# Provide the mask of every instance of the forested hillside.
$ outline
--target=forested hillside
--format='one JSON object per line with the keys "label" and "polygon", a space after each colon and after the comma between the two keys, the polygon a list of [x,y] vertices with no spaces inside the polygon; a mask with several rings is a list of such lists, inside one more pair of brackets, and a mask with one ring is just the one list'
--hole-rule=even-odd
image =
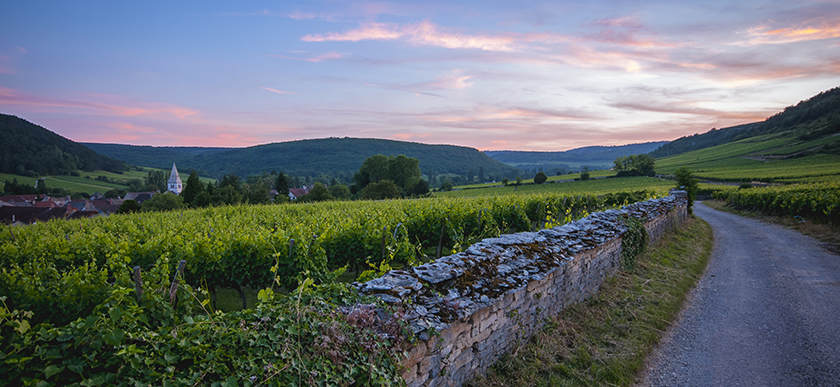
{"label": "forested hillside", "polygon": [[[767,134],[787,132],[786,136],[799,141],[809,141],[835,134],[840,132],[840,86],[818,94],[795,105],[791,106],[761,122],[741,125],[717,130],[713,129],[703,134],[683,137],[665,145],[650,154],[656,158],[674,155],[724,144],[748,138]],[[840,150],[836,145],[826,145],[813,150],[818,153],[837,154]]]}
{"label": "forested hillside", "polygon": [[191,158],[197,155],[204,154],[210,154],[229,150],[234,148],[212,147],[175,147],[163,146],[157,147],[114,144],[94,143],[80,143],[100,154],[106,155],[127,162],[132,165],[151,167],[165,169],[170,169],[173,162],[180,167],[189,163]]}
{"label": "forested hillside", "polygon": [[25,120],[12,115],[0,114],[0,153],[2,157],[0,161],[0,173],[7,173],[21,175],[65,175],[79,169],[88,171],[103,170],[119,173],[127,169],[126,163],[99,154],[85,146],[65,138],[49,130]]}
{"label": "forested hillside", "polygon": [[669,143],[666,143],[649,154],[654,157],[658,158],[675,155],[687,152],[725,144],[733,140],[738,134],[747,130],[754,126],[759,125],[759,123],[750,123],[736,126],[718,129],[714,128],[705,133],[682,137]]}
{"label": "forested hillside", "polygon": [[486,155],[509,165],[524,169],[541,169],[546,171],[557,170],[579,170],[584,167],[591,169],[606,169],[611,168],[616,158],[631,155],[648,153],[667,142],[649,142],[645,143],[631,144],[620,146],[592,146],[557,152],[502,151],[486,151]]}
{"label": "forested hillside", "polygon": [[157,167],[165,167],[175,161],[181,170],[195,169],[213,177],[234,173],[241,176],[253,175],[274,170],[297,176],[314,176],[323,174],[350,178],[368,157],[378,154],[389,156],[402,154],[419,160],[423,174],[454,174],[466,176],[471,171],[477,176],[482,169],[486,175],[515,176],[517,169],[495,160],[473,148],[448,145],[432,145],[410,142],[376,139],[348,138],[327,138],[267,144],[243,148],[222,149],[216,148],[182,148],[170,147],[164,148],[109,144],[86,144],[91,148],[132,164]]}

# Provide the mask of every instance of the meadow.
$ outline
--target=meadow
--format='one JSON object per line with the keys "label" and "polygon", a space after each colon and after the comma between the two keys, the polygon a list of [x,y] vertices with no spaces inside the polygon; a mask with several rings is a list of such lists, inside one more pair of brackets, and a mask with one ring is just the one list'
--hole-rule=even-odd
{"label": "meadow", "polygon": [[720,181],[741,182],[755,181],[785,183],[807,183],[840,180],[840,156],[831,154],[803,154],[799,157],[783,158],[779,155],[790,155],[840,140],[840,135],[811,141],[801,141],[775,133],[746,139],[722,145],[681,154],[656,160],[656,172],[662,174],[674,174],[678,168],[685,167],[691,169],[698,178]]}

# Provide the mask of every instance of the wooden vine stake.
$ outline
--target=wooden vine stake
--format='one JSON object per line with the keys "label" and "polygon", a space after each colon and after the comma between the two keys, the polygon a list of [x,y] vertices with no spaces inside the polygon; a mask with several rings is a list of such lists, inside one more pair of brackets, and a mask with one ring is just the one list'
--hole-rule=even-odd
{"label": "wooden vine stake", "polygon": [[133,269],[135,288],[138,306],[141,304],[142,297],[143,293],[141,274],[141,270],[140,266],[135,266]]}
{"label": "wooden vine stake", "polygon": [[169,291],[170,301],[172,304],[176,305],[177,297],[177,290],[179,282],[179,276],[182,272],[185,266],[186,262],[185,260],[181,260],[179,263]]}
{"label": "wooden vine stake", "polygon": [[381,256],[382,260],[385,260],[386,256],[386,243],[387,227],[386,225],[383,229],[381,244]]}
{"label": "wooden vine stake", "polygon": [[[436,249],[436,253],[435,258],[436,260],[440,258],[441,258],[442,254],[443,240],[444,233],[444,229],[446,225],[446,222],[443,222],[441,225],[440,235],[439,238],[439,242]],[[448,223],[448,218],[446,220]]]}

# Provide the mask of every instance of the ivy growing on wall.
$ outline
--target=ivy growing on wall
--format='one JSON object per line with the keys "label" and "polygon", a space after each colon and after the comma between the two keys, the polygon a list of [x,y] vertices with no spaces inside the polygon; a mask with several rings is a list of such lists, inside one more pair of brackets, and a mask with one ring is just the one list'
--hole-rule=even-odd
{"label": "ivy growing on wall", "polygon": [[644,251],[647,245],[648,235],[643,223],[638,219],[630,217],[623,217],[622,221],[628,229],[622,236],[622,269],[629,271],[635,269],[635,258]]}

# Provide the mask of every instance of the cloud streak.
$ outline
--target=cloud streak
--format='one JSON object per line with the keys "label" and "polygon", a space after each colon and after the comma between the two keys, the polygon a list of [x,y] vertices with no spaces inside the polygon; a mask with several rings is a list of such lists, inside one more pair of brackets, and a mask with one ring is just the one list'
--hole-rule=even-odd
{"label": "cloud streak", "polygon": [[273,93],[284,95],[293,95],[297,93],[289,91],[284,91],[272,88],[266,87],[258,87],[261,89],[272,92]]}
{"label": "cloud streak", "polygon": [[[100,114],[104,113],[108,115],[129,117],[134,116],[148,117],[171,116],[181,119],[199,115],[200,111],[184,107],[160,103],[140,103],[133,105],[125,105],[91,102],[84,100],[68,100],[34,95],[8,88],[0,87],[0,105],[15,106],[68,108],[81,109],[85,111],[93,111]],[[107,96],[112,99],[118,99],[121,97]]]}
{"label": "cloud streak", "polygon": [[344,55],[336,52],[331,52],[323,54],[312,57],[306,58],[291,57],[293,56],[278,55],[270,54],[269,56],[282,58],[315,63],[330,60],[340,59],[344,57]]}
{"label": "cloud streak", "polygon": [[745,32],[749,37],[749,44],[753,45],[770,44],[783,44],[806,41],[829,39],[840,37],[840,18],[827,19],[823,18],[804,22],[793,26],[778,28],[773,27],[771,23],[750,28]]}
{"label": "cloud streak", "polygon": [[303,36],[301,40],[305,42],[341,42],[345,41],[354,42],[366,40],[403,40],[416,45],[424,45],[441,47],[453,49],[475,49],[487,51],[496,51],[509,52],[515,50],[513,46],[514,39],[510,37],[486,35],[477,35],[457,33],[449,29],[444,29],[428,21],[424,21],[419,23],[400,25],[396,23],[363,23],[357,28],[342,32],[332,32],[324,34],[312,34]]}

